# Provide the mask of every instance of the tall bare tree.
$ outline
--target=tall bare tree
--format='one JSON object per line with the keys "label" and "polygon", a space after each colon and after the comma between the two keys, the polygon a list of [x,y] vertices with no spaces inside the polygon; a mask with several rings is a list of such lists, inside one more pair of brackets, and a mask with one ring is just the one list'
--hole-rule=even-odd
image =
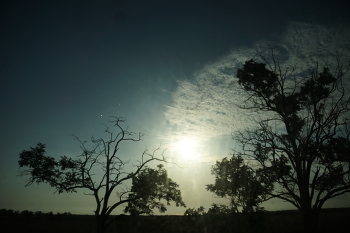
{"label": "tall bare tree", "polygon": [[[55,189],[57,193],[70,192],[76,192],[77,189],[86,189],[90,191],[88,194],[94,197],[96,204],[95,215],[97,224],[96,232],[103,233],[113,221],[108,219],[108,217],[114,209],[123,204],[128,204],[123,211],[133,214],[143,214],[141,213],[153,214],[152,209],[158,208],[161,213],[167,210],[161,200],[165,200],[168,206],[172,200],[178,206],[185,206],[178,185],[167,176],[167,172],[162,165],[158,165],[157,169],[153,169],[148,166],[151,162],[168,162],[162,152],[160,157],[156,155],[158,149],[151,153],[145,149],[142,153],[141,157],[133,167],[132,171],[125,168],[126,162],[121,159],[118,152],[122,143],[128,141],[137,142],[141,140],[143,134],[139,133],[137,137],[133,137],[133,133],[122,127],[122,123],[126,122],[124,118],[114,117],[111,122],[117,130],[117,134],[115,134],[106,126],[107,139],[100,138],[100,139],[91,138],[92,148],[88,149],[84,140],[84,142],[75,137],[79,142],[82,153],[75,158],[69,158],[63,155],[58,162],[54,157],[47,157],[44,144],[38,143],[36,147],[29,150],[24,150],[20,153],[19,166],[28,169],[20,171],[20,176],[30,176],[26,186],[36,183],[47,183]],[[117,187],[123,185],[118,194],[117,202],[111,203],[111,197]],[[132,185],[128,188],[125,183],[132,180]]]}
{"label": "tall bare tree", "polygon": [[[337,63],[336,67],[330,67],[317,63],[307,72],[297,74],[294,66],[283,70],[277,57],[272,49],[271,59],[267,60],[263,57],[261,61],[257,62],[253,60],[246,61],[242,68],[237,70],[238,82],[248,96],[240,108],[254,110],[257,114],[254,120],[258,125],[238,133],[232,137],[243,147],[239,150],[234,151],[240,156],[252,159],[258,166],[256,170],[263,182],[275,185],[274,192],[269,192],[270,198],[279,198],[292,204],[302,212],[306,231],[311,232],[317,231],[320,211],[326,201],[350,192],[350,163],[349,96],[349,92],[344,86],[343,80],[349,69],[349,63],[343,65],[338,55],[336,59]],[[303,77],[297,76],[304,73]]]}

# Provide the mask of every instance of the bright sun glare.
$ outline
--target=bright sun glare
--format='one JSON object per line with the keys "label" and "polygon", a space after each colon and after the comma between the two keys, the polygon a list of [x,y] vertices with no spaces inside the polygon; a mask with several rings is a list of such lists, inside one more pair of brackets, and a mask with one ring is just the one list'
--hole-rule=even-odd
{"label": "bright sun glare", "polygon": [[190,139],[186,139],[179,141],[176,145],[176,150],[179,151],[182,156],[188,159],[192,159],[196,157],[196,153],[195,149],[197,145],[195,141]]}

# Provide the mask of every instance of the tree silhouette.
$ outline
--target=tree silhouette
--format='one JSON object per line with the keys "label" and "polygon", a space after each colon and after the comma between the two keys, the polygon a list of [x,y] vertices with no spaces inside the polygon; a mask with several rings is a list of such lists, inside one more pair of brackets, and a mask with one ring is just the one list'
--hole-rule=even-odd
{"label": "tree silhouette", "polygon": [[[141,158],[137,163],[133,165],[134,171],[128,171],[125,168],[126,163],[120,157],[118,152],[122,143],[129,141],[136,142],[140,141],[143,135],[140,132],[137,138],[133,137],[133,133],[120,125],[125,122],[125,118],[115,117],[109,122],[118,130],[118,134],[113,134],[107,126],[105,131],[108,135],[108,139],[96,139],[92,137],[91,140],[93,146],[90,150],[86,148],[86,142],[80,141],[79,138],[75,137],[79,142],[82,153],[74,159],[62,155],[59,161],[52,157],[47,157],[44,144],[38,143],[36,147],[20,153],[19,166],[28,168],[20,173],[21,176],[29,175],[30,177],[26,187],[34,183],[47,183],[55,189],[57,193],[70,192],[76,192],[76,189],[87,189],[91,192],[87,194],[93,196],[96,202],[95,216],[97,221],[96,232],[104,232],[111,223],[107,218],[115,208],[123,204],[128,204],[124,211],[133,214],[139,214],[144,213],[151,214],[153,208],[157,208],[162,212],[166,211],[166,206],[159,201],[165,200],[169,206],[171,201],[175,202],[177,206],[185,206],[178,185],[170,179],[162,165],[158,165],[157,169],[149,168],[148,164],[155,161],[162,162],[167,162],[163,154],[156,156],[157,149],[150,153],[145,149],[142,153]],[[118,200],[114,203],[110,204],[110,199],[114,189],[123,185],[122,191],[118,192]],[[131,188],[124,185],[128,180],[132,181]],[[102,174],[99,176],[95,174]]]}
{"label": "tree silhouette", "polygon": [[229,206],[222,204],[217,204],[213,203],[209,209],[208,212],[208,214],[217,214],[215,215],[222,214],[231,214],[233,210],[231,209],[233,208],[229,208]]}
{"label": "tree silhouette", "polygon": [[332,71],[328,66],[321,68],[318,63],[302,77],[298,77],[294,67],[282,70],[277,57],[272,49],[272,62],[268,62],[263,56],[263,63],[250,60],[245,62],[244,66],[237,71],[238,83],[249,96],[240,107],[244,109],[249,109],[256,112],[255,122],[258,126],[238,133],[233,137],[243,146],[235,151],[238,155],[252,159],[257,163],[256,173],[264,182],[274,184],[275,188],[273,192],[269,192],[270,198],[279,198],[292,204],[302,212],[306,231],[311,232],[317,231],[319,214],[324,203],[328,200],[350,192],[350,159],[349,152],[350,148],[349,133],[349,94],[343,84],[343,79],[347,72],[350,64],[342,65],[340,57],[336,57],[337,64]]}
{"label": "tree silhouette", "polygon": [[197,208],[197,210],[194,208],[188,208],[184,213],[185,216],[200,216],[205,214],[205,208],[203,206],[199,206],[201,207]]}
{"label": "tree silhouette", "polygon": [[241,208],[242,213],[253,212],[260,210],[259,204],[267,198],[267,192],[271,191],[272,187],[270,183],[267,184],[258,179],[255,175],[253,171],[248,165],[244,164],[244,159],[239,156],[237,157],[233,156],[230,158],[224,158],[213,166],[211,172],[215,177],[215,183],[213,184],[206,185],[207,190],[214,193],[220,197],[230,199],[230,206],[229,210],[220,206],[213,204],[211,211],[223,210],[223,212],[239,213]]}

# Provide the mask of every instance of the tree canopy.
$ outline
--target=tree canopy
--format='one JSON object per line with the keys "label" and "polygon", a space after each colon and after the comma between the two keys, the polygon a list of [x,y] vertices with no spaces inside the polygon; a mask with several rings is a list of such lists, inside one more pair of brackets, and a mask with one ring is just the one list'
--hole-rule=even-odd
{"label": "tree canopy", "polygon": [[168,178],[167,171],[164,169],[162,163],[157,166],[158,169],[154,169],[148,168],[144,170],[137,176],[133,177],[132,181],[131,194],[129,194],[129,198],[134,198],[139,194],[140,198],[128,203],[124,211],[132,215],[147,214],[153,214],[153,209],[157,208],[162,214],[167,210],[165,204],[158,200],[165,200],[167,205],[170,205],[171,201],[175,202],[176,206],[181,206],[186,207],[185,203],[183,202],[181,197],[181,193],[179,189],[179,185],[172,180],[173,179]]}
{"label": "tree canopy", "polygon": [[[215,183],[207,185],[206,189],[220,197],[225,198],[230,200],[230,208],[232,212],[254,212],[262,209],[258,206],[267,198],[267,193],[272,188],[271,184],[267,184],[260,180],[259,179],[248,165],[244,163],[244,159],[239,156],[237,157],[233,156],[230,158],[224,158],[213,166],[211,171],[212,175],[215,175]],[[213,206],[213,210],[217,210],[219,206],[214,204]]]}

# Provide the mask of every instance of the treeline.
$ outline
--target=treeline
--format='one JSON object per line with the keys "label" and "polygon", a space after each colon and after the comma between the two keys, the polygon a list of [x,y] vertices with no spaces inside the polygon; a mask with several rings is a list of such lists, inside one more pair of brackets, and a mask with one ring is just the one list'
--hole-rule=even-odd
{"label": "treeline", "polygon": [[[213,215],[233,214],[233,213],[229,207],[225,205],[219,204],[212,204],[211,208],[207,211],[204,210],[206,209],[202,206],[196,209],[194,208],[189,208],[184,212],[184,216],[192,216]],[[300,214],[300,211],[296,209],[292,210],[278,210],[270,211],[266,210],[262,207],[260,210],[255,213],[257,213],[261,214],[261,213],[273,215],[275,214],[279,215],[283,215]],[[336,208],[325,208],[320,211],[320,213],[331,213],[338,212],[336,213],[345,212],[349,213],[350,211],[350,207],[340,207]]]}
{"label": "treeline", "polygon": [[20,211],[16,210],[17,211],[10,209],[0,209],[0,216],[69,216],[73,215],[69,212],[59,213],[58,211],[55,215],[52,211],[46,213],[41,211],[35,211],[35,212],[27,210]]}

